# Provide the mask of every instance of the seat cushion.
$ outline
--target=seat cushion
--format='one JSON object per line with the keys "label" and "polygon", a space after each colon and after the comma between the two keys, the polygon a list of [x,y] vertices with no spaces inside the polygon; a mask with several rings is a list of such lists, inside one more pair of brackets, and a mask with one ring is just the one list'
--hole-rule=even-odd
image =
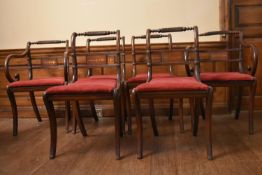
{"label": "seat cushion", "polygon": [[[136,76],[132,77],[127,80],[128,83],[142,83],[146,82],[147,78],[147,74],[137,74]],[[161,78],[166,77],[170,77],[172,76],[168,73],[156,73],[152,75],[152,78]]]}
{"label": "seat cushion", "polygon": [[112,79],[92,79],[88,78],[90,79],[86,79],[83,81],[79,80],[74,83],[68,84],[69,85],[56,86],[48,88],[45,92],[47,94],[71,94],[69,93],[75,94],[94,93],[111,93],[116,88],[117,82],[116,80]]}
{"label": "seat cushion", "polygon": [[117,76],[115,75],[93,75],[89,77],[92,79],[117,79]]}
{"label": "seat cushion", "polygon": [[136,91],[141,92],[150,92],[157,91],[155,92],[172,91],[181,91],[200,90],[207,90],[208,88],[208,86],[198,81],[193,77],[174,77],[170,78],[159,78],[153,79],[149,82],[144,83],[139,85],[135,88]]}
{"label": "seat cushion", "polygon": [[62,77],[54,77],[50,78],[43,78],[28,80],[22,80],[13,82],[8,85],[8,87],[29,87],[44,86],[48,86],[63,85],[64,83],[64,78]]}
{"label": "seat cushion", "polygon": [[237,72],[204,72],[206,73],[201,73],[200,75],[201,81],[230,81],[247,80],[253,80],[254,78],[254,77],[248,74],[241,73]]}

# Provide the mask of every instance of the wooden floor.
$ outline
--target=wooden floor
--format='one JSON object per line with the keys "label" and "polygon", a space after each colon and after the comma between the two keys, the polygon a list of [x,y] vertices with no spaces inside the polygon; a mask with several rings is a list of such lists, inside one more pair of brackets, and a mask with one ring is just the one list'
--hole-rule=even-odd
{"label": "wooden floor", "polygon": [[79,132],[75,135],[71,133],[65,133],[63,120],[59,118],[58,141],[57,157],[53,160],[49,160],[49,124],[46,119],[41,123],[37,123],[35,119],[19,119],[19,136],[13,137],[11,133],[12,125],[12,119],[0,119],[0,175],[11,174],[21,175],[36,174],[47,174],[58,175],[77,174],[100,175],[104,174],[109,175],[138,175],[143,174],[147,175],[152,174],[158,175],[165,174],[190,175],[194,174],[199,175],[225,175],[230,174],[245,175],[262,174],[262,112],[256,112],[255,121],[255,135],[249,137],[247,127],[247,113],[242,113],[239,121],[233,120],[233,115],[217,116],[213,116],[213,142],[214,160],[208,161],[206,155],[206,149],[204,135],[204,122],[200,119],[199,137],[193,137],[190,132],[189,117],[185,117],[185,133],[179,133],[179,129],[177,119],[169,122],[166,117],[161,117],[157,118],[160,136],[156,137],[153,136],[151,126],[148,118],[144,118],[144,136],[145,140],[144,147],[144,159],[140,160],[136,160],[136,140],[135,133],[131,136],[124,136],[121,140],[121,160],[115,160],[114,147],[114,135],[113,120],[109,118],[100,119],[99,123],[95,123],[92,119],[84,119],[88,133],[88,137],[83,138]]}

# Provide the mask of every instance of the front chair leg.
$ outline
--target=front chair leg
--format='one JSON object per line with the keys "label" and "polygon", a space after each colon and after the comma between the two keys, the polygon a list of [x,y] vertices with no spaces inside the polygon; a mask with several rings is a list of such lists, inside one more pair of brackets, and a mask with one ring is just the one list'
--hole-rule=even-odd
{"label": "front chair leg", "polygon": [[18,115],[16,102],[15,97],[13,91],[9,88],[7,88],[7,94],[11,105],[13,117],[13,136],[17,136],[18,132]]}
{"label": "front chair leg", "polygon": [[127,131],[130,136],[132,133],[132,116],[131,112],[132,114],[131,107],[131,102],[129,90],[128,85],[125,85],[125,93],[126,99],[125,97],[126,101],[127,117],[128,131]]}
{"label": "front chair leg", "polygon": [[249,135],[253,135],[254,133],[254,127],[253,118],[254,104],[256,89],[256,83],[257,85],[256,79],[253,84],[250,87],[249,106]]}
{"label": "front chair leg", "polygon": [[39,122],[43,121],[42,120],[40,116],[40,114],[36,103],[35,96],[33,91],[30,91],[29,93],[32,106],[36,117]]}
{"label": "front chair leg", "polygon": [[207,97],[206,110],[206,130],[207,146],[207,150],[208,160],[212,160],[213,159],[212,144],[212,109],[213,93],[213,89],[211,88],[210,87],[209,92]]}
{"label": "front chair leg", "polygon": [[120,113],[120,106],[121,108],[119,101],[119,94],[115,92],[114,95],[113,103],[114,103],[115,120],[115,151],[116,159],[119,160],[120,158],[120,142],[121,128],[120,124],[121,126]]}
{"label": "front chair leg", "polygon": [[137,157],[138,159],[142,159],[143,157],[143,135],[142,120],[141,107],[140,100],[138,96],[134,90],[132,94],[134,99],[135,105],[134,103],[135,107],[136,115],[137,133]]}
{"label": "front chair leg", "polygon": [[55,112],[53,104],[53,102],[49,100],[47,96],[45,95],[44,94],[43,98],[47,111],[49,119],[50,125],[51,142],[50,145],[50,159],[54,159],[56,155],[57,139],[57,124],[56,119]]}

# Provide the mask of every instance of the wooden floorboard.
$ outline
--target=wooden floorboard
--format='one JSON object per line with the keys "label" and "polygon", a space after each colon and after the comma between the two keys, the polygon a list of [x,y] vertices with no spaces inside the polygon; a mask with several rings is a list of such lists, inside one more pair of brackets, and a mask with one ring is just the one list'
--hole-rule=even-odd
{"label": "wooden floorboard", "polygon": [[204,121],[200,120],[199,132],[197,137],[192,137],[189,117],[185,115],[185,132],[180,134],[177,116],[174,120],[170,121],[165,117],[157,117],[157,123],[160,135],[156,138],[153,134],[149,118],[145,117],[143,120],[144,136],[144,157],[141,161],[136,158],[136,134],[134,129],[133,135],[127,135],[121,138],[121,160],[115,160],[114,143],[114,130],[112,118],[103,118],[97,123],[90,119],[85,119],[85,125],[88,133],[88,137],[82,137],[79,131],[75,134],[65,132],[64,123],[63,119],[58,119],[58,138],[57,157],[53,160],[49,160],[49,147],[50,141],[49,124],[47,119],[40,123],[33,119],[19,119],[19,134],[16,138],[12,136],[12,120],[0,118],[0,175],[6,175],[13,174],[26,175],[30,174],[37,175],[76,175],[80,174],[111,175],[137,175],[141,174],[158,175],[166,175],[170,174],[185,175],[229,175],[233,174],[242,175],[257,175],[262,174],[262,120],[261,116],[262,112],[255,112],[255,135],[248,135],[247,122],[247,112],[242,112],[239,120],[235,120],[232,115],[217,115],[213,116],[213,146],[214,160],[208,161],[206,155],[206,144],[204,134],[205,128]]}

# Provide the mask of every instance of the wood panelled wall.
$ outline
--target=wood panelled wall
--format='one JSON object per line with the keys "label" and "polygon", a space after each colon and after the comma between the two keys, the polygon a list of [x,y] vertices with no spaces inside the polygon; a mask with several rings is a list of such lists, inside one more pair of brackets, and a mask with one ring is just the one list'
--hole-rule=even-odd
{"label": "wood panelled wall", "polygon": [[[6,93],[6,86],[8,83],[5,77],[3,68],[4,66],[4,61],[6,56],[11,53],[20,53],[24,50],[20,49],[15,50],[0,50],[0,55],[0,117],[11,117],[11,110],[9,102]],[[214,111],[216,113],[224,113],[228,111],[228,103],[229,91],[225,88],[218,88],[215,90]],[[33,117],[34,115],[31,105],[29,97],[27,93],[16,93],[19,117]],[[59,65],[58,69],[52,69],[48,68],[42,69],[36,69],[34,73],[35,77],[58,76],[63,76],[63,65],[62,61],[54,63]],[[24,67],[25,62],[18,59],[12,63],[12,75],[19,72],[22,79],[27,79],[27,73],[25,65]],[[113,111],[112,108],[112,104],[109,102],[101,101],[96,102],[97,109],[101,115],[105,116],[111,116]],[[33,54],[37,56],[50,53],[51,52],[60,55],[64,52],[63,48],[46,48],[42,49],[34,49]],[[160,101],[156,101],[156,110],[157,114],[162,115],[168,115],[168,100],[162,100]],[[131,77],[131,71],[132,67],[131,62],[131,50],[130,45],[127,45],[126,50],[126,59],[128,63],[126,64],[127,72],[127,78]],[[222,41],[218,42],[201,42],[200,47],[204,49],[205,48],[216,47],[214,48],[225,47],[225,43]],[[42,115],[42,116],[46,116],[46,111],[42,99],[42,93],[36,93],[36,97],[38,106]],[[88,104],[84,102],[81,102],[82,107],[83,115],[88,115],[89,113]],[[56,103],[55,107],[62,116],[64,109],[63,103]],[[184,67],[177,67],[174,73],[181,75],[185,75]],[[225,70],[226,65],[215,65],[217,72]],[[211,69],[214,65],[202,65],[201,69],[206,71]],[[262,103],[256,100],[256,109],[262,109]],[[137,67],[139,72],[146,72],[147,70],[145,66],[141,67]],[[173,47],[184,47],[191,43],[181,43]],[[159,68],[154,71],[157,72],[163,72],[168,70],[165,68]],[[98,50],[109,49],[105,46],[97,47],[93,49],[100,49]],[[80,70],[80,76],[84,76],[86,74],[86,70]],[[145,102],[144,107],[144,112],[147,113],[147,105]],[[186,111],[189,111],[187,101],[185,104]],[[144,45],[141,45],[137,48],[144,48]],[[164,47],[159,44],[155,47]],[[201,55],[204,57],[209,57],[209,55]],[[178,57],[178,55],[174,54],[173,57]],[[85,48],[77,48],[80,50]],[[246,108],[245,104],[242,108]],[[108,74],[113,73],[109,71]],[[39,62],[42,64],[44,62]],[[178,108],[175,106],[176,110]]]}

